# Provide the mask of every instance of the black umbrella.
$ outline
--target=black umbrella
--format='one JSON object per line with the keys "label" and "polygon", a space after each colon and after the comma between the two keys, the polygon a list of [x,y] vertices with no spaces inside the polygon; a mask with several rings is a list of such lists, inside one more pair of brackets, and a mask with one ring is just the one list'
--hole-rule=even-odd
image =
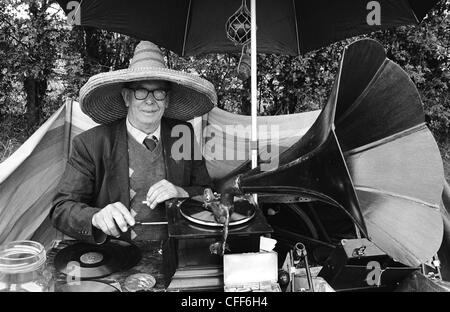
{"label": "black umbrella", "polygon": [[[250,0],[203,0],[81,0],[77,1],[65,0],[57,0],[72,23],[104,29],[132,36],[138,39],[151,41],[180,55],[196,55],[210,52],[214,53],[241,52],[241,46],[230,40],[230,36],[242,42],[249,39],[250,21]],[[419,23],[438,0],[423,1],[419,0],[380,0],[376,1],[362,0],[258,0],[256,4],[258,53],[270,53],[295,55],[319,48],[339,40],[374,31],[402,25]]]}
{"label": "black umbrella", "polygon": [[[244,47],[249,46],[252,28],[251,21],[250,4],[256,7],[257,43],[252,45],[252,76],[256,76],[256,52],[295,55],[319,48],[342,39],[378,30],[396,26],[419,23],[430,9],[436,4],[438,0],[423,1],[419,0],[380,0],[376,1],[362,0],[245,0],[81,0],[57,0],[68,16],[68,21],[73,24],[108,30],[132,36],[141,40],[148,40],[158,45],[169,49],[182,56],[209,53],[244,52]],[[252,80],[251,92],[252,96],[252,141],[256,141],[256,118],[257,112],[256,81]],[[256,153],[254,150],[252,156],[254,166],[256,166]]]}

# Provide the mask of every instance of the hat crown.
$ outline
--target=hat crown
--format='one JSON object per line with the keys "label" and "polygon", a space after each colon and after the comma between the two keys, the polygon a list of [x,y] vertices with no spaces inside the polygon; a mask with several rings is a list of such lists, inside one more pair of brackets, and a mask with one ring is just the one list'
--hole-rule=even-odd
{"label": "hat crown", "polygon": [[129,68],[149,68],[147,67],[156,68],[167,68],[161,49],[153,43],[148,41],[141,41],[136,47],[134,53],[133,58],[131,59]]}

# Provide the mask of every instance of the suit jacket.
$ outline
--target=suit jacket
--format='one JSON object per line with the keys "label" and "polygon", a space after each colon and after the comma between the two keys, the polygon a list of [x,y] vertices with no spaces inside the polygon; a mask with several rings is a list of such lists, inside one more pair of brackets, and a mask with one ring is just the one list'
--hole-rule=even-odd
{"label": "suit jacket", "polygon": [[[91,224],[93,215],[109,204],[119,201],[129,208],[130,204],[129,183],[129,167],[126,123],[123,119],[107,125],[101,125],[80,134],[73,139],[72,152],[64,173],[59,183],[50,214],[51,219],[55,227],[64,233],[77,239],[93,243],[104,241],[106,236]],[[194,156],[200,155],[191,123],[162,117],[161,126],[161,137],[166,173],[166,179],[170,182],[185,189],[191,197],[203,193],[204,188],[211,187],[211,181],[206,168],[204,159],[196,160]],[[190,133],[191,153],[190,159],[175,160],[172,156],[172,146],[183,136],[188,134],[175,131],[172,137],[172,129],[178,125],[185,125],[184,129],[189,129]]]}

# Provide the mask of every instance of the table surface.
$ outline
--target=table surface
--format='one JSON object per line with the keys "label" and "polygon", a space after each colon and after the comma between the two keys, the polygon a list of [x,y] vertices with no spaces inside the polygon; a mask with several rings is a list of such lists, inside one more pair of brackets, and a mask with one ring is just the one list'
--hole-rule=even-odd
{"label": "table surface", "polygon": [[[163,260],[161,247],[161,243],[156,241],[141,241],[134,243],[141,249],[142,257],[138,264],[129,270],[114,273],[106,277],[97,279],[93,279],[93,281],[100,281],[111,285],[126,293],[128,290],[124,286],[126,278],[131,275],[137,273],[144,273],[152,275],[156,279],[156,284],[151,291],[158,292],[165,291],[165,278],[163,268]],[[55,291],[61,291],[61,287],[68,282],[66,275],[56,270],[54,263],[54,258],[58,251],[77,242],[76,240],[64,240],[57,243],[56,247],[53,247],[47,254],[47,269],[52,273],[55,283]]]}
{"label": "table surface", "polygon": [[[144,273],[152,275],[156,279],[156,284],[151,291],[157,292],[166,291],[166,279],[163,259],[162,250],[162,246],[160,241],[135,241],[134,243],[141,251],[142,257],[138,264],[129,270],[114,273],[106,277],[91,280],[104,282],[118,288],[122,291],[127,292],[125,285],[126,278],[133,274],[140,273]],[[186,239],[205,238],[219,238],[223,235],[221,229],[213,228],[197,227],[181,216],[178,210],[168,208],[167,213],[169,224],[169,239],[178,239],[182,238]],[[260,209],[256,209],[256,215],[252,220],[243,225],[230,228],[230,238],[242,236],[247,236],[267,234],[272,232],[273,230],[267,222]],[[55,281],[55,291],[61,291],[61,287],[68,282],[70,282],[65,274],[57,271],[54,265],[54,258],[58,251],[77,242],[76,240],[64,240],[58,242],[47,254],[47,267],[52,274]],[[177,252],[174,249],[170,252]]]}

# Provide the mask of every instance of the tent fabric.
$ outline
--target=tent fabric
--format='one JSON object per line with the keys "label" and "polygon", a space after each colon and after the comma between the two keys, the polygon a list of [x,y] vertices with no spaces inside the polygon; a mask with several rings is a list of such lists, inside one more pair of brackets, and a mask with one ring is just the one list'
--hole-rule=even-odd
{"label": "tent fabric", "polygon": [[64,169],[64,130],[65,108],[62,107],[44,124],[13,154],[0,165],[0,244],[16,240],[30,239],[47,216],[50,208],[51,197],[53,196],[55,187]]}
{"label": "tent fabric", "polygon": [[[0,245],[12,241],[28,239],[40,242],[48,249],[54,240],[67,238],[53,227],[48,217],[57,184],[63,173],[67,159],[70,153],[70,143],[74,136],[98,125],[82,112],[78,103],[69,100],[56,112],[13,154],[0,165]],[[214,108],[209,114],[191,121],[198,140],[201,144],[209,173],[213,179],[218,179],[226,175],[250,158],[250,141],[251,117],[233,114]],[[281,153],[302,137],[315,121],[320,111],[297,114],[265,117],[258,117],[258,127],[260,155],[266,154],[269,143],[277,149],[276,153]],[[226,159],[227,154],[238,159]]]}
{"label": "tent fabric", "polygon": [[[57,184],[63,173],[70,150],[70,143],[74,136],[97,125],[86,115],[81,110],[78,103],[69,101],[56,112],[13,154],[0,165],[0,244],[17,240],[30,239],[41,242],[48,248],[54,239],[64,239],[64,235],[53,228],[48,216]],[[201,144],[209,173],[213,179],[218,179],[226,175],[250,158],[250,139],[251,117],[233,114],[214,108],[209,114],[191,121],[198,140]],[[260,155],[267,153],[268,145],[273,143],[277,153],[281,153],[302,137],[319,115],[318,111],[297,114],[265,117],[258,117],[258,127]],[[237,158],[233,159],[227,158],[227,154]]]}
{"label": "tent fabric", "polygon": [[[0,244],[18,240],[31,239],[41,242],[47,247],[55,239],[62,239],[64,235],[52,227],[48,216],[57,184],[63,173],[67,159],[70,154],[70,143],[74,136],[97,125],[94,121],[82,112],[78,103],[69,100],[57,111],[18,149],[8,158],[0,164]],[[208,137],[213,132],[221,139],[222,148],[230,150],[234,146],[229,142],[249,142],[250,132],[243,132],[235,133],[226,131],[237,125],[243,125],[250,130],[251,117],[232,114],[215,107],[209,114],[190,121],[193,125],[197,140],[201,144],[209,173],[214,178],[220,178],[249,158],[249,147],[247,143],[242,154],[248,155],[239,160],[221,161],[211,151]],[[319,112],[315,112],[271,117],[258,117],[262,151],[266,151],[266,144],[269,133],[263,129],[280,129],[280,152],[296,141],[313,123]]]}
{"label": "tent fabric", "polygon": [[[208,171],[213,180],[221,178],[241,165],[247,160],[251,159],[250,145],[251,131],[251,116],[247,116],[239,115],[227,112],[218,108],[214,108],[207,116],[203,131],[203,155],[205,158]],[[264,160],[269,158],[270,153],[278,155],[300,139],[314,123],[321,111],[319,110],[309,112],[286,115],[270,116],[263,116],[257,117],[258,146],[260,158]],[[273,149],[269,151],[269,146]]]}
{"label": "tent fabric", "polygon": [[82,113],[78,105],[72,105],[70,100],[57,111],[18,149],[8,158],[0,164],[0,244],[16,240],[31,239],[42,242],[47,246],[55,237],[64,237],[52,227],[48,219],[52,199],[56,191],[56,186],[63,173],[69,150],[70,138],[96,125],[90,118]]}

